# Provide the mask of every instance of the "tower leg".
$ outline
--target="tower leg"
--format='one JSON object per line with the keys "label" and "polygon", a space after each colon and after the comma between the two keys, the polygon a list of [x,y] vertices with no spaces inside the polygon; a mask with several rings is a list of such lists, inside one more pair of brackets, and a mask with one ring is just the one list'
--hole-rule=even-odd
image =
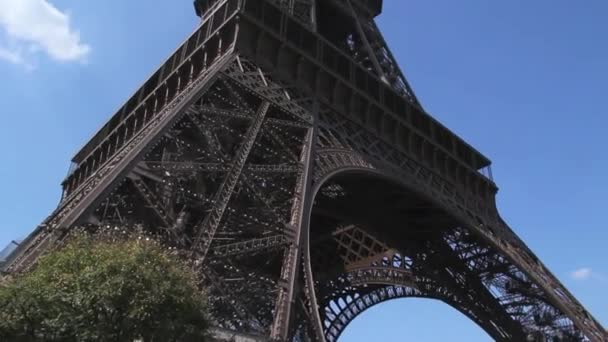
{"label": "tower leg", "polygon": [[[306,308],[310,331],[316,341],[324,341],[322,328],[314,290],[308,245],[310,214],[313,200],[312,187],[314,156],[316,141],[316,125],[309,129],[305,142],[305,147],[302,152],[300,159],[303,170],[298,180],[292,211],[290,226],[294,230],[293,239],[284,258],[279,289],[275,319],[271,331],[271,339],[279,341],[289,341],[295,332],[295,313],[299,301],[307,302]],[[300,286],[304,283],[304,289]]]}

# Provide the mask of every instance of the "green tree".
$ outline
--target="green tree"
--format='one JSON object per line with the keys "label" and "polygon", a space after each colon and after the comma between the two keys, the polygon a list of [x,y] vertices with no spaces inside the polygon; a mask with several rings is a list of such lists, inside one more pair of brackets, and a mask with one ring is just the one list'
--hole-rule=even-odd
{"label": "green tree", "polygon": [[0,286],[0,340],[5,341],[171,341],[204,341],[208,324],[203,295],[197,288],[195,275],[177,259],[155,244],[137,239],[120,242],[96,241],[86,238],[77,238],[64,247],[41,258],[34,270]]}

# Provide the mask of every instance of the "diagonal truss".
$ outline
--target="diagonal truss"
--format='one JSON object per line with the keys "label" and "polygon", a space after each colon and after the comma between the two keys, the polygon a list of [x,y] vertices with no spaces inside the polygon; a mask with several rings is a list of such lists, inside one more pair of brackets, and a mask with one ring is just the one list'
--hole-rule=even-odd
{"label": "diagonal truss", "polygon": [[191,36],[176,50],[74,158],[74,168],[64,182],[61,204],[8,259],[7,273],[30,268],[41,253],[60,245],[79,229],[101,234],[124,234],[129,231],[156,238],[176,254],[190,261],[200,275],[200,286],[206,290],[217,336],[237,336],[250,340],[335,341],[354,318],[369,307],[393,298],[420,297],[439,299],[466,315],[496,340],[607,341],[605,329],[576,300],[500,218],[494,200],[497,185],[483,173],[491,161],[424,112],[375,23],[382,0],[196,0],[195,8],[202,21]]}

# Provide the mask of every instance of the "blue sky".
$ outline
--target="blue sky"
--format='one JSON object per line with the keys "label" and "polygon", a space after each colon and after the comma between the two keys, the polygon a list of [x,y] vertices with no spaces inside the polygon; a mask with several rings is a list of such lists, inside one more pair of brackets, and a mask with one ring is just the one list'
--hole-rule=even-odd
{"label": "blue sky", "polygon": [[[502,216],[566,285],[604,325],[608,325],[608,251],[608,225],[603,215],[608,209],[608,152],[605,132],[608,127],[608,43],[608,2],[601,0],[578,2],[563,0],[512,1],[454,0],[387,0],[379,24],[421,102],[428,111],[492,159],[495,179],[499,186],[498,203]],[[4,148],[0,161],[0,249],[12,239],[22,238],[55,207],[60,195],[59,184],[66,174],[72,156],[193,29],[196,22],[190,1],[149,1],[0,0],[0,145]],[[376,306],[355,320],[343,336],[343,341],[369,341],[372,335],[383,341],[403,340],[406,333],[413,341],[488,341],[488,337],[466,318],[440,302],[407,299]]]}

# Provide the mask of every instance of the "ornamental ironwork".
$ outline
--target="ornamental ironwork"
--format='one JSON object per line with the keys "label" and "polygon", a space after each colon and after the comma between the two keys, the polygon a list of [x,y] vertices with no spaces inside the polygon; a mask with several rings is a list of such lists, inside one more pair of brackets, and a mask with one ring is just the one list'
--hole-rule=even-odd
{"label": "ornamental ironwork", "polygon": [[500,217],[495,205],[496,186],[491,177],[488,159],[429,115],[417,99],[374,21],[382,7],[382,0],[197,0],[194,7],[201,20],[197,28],[74,157],[72,171],[63,183],[63,197],[58,207],[7,260],[6,272],[26,270],[40,254],[65,240],[78,226],[93,231],[135,228],[154,236],[195,266],[207,291],[217,338],[263,341],[335,341],[354,318],[369,307],[393,298],[420,297],[439,299],[463,313],[498,341],[607,341],[606,331],[546,268]]}

